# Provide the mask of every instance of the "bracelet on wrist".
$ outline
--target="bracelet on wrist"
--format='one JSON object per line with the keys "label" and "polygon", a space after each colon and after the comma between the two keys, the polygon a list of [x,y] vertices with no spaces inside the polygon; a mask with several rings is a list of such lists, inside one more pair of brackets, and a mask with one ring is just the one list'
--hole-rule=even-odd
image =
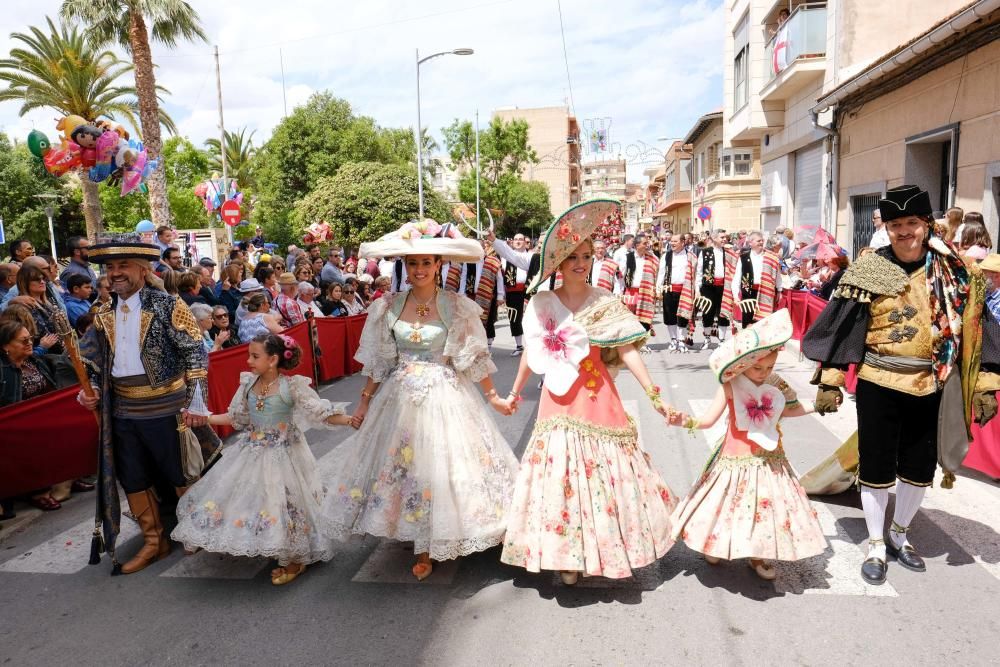
{"label": "bracelet on wrist", "polygon": [[374,393],[363,390],[360,395],[362,399],[367,399],[369,400],[373,398]]}
{"label": "bracelet on wrist", "polygon": [[658,407],[662,406],[661,391],[660,387],[654,384],[652,384],[645,388],[645,392],[651,401],[654,407]]}
{"label": "bracelet on wrist", "polygon": [[497,397],[497,393],[495,389],[496,388],[493,388],[485,392],[484,396],[487,400],[491,400],[493,398]]}
{"label": "bracelet on wrist", "polygon": [[516,402],[522,402],[522,398],[519,392],[513,391],[513,390],[508,394],[508,398],[512,399]]}
{"label": "bracelet on wrist", "polygon": [[700,421],[692,416],[688,416],[682,424],[682,427],[686,429],[693,435],[695,430],[697,430],[698,426],[700,425]]}

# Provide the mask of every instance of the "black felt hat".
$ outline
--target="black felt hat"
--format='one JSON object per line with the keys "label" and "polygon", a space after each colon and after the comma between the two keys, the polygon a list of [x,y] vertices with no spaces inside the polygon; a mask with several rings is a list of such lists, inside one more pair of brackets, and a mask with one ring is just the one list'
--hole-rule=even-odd
{"label": "black felt hat", "polygon": [[917,185],[904,185],[886,191],[886,197],[879,201],[879,209],[883,223],[896,219],[909,216],[919,216],[924,217],[933,215],[933,210],[928,192],[921,190]]}
{"label": "black felt hat", "polygon": [[91,262],[100,263],[122,259],[135,259],[155,261],[160,259],[160,249],[155,245],[124,241],[114,241],[90,246],[89,251],[89,258]]}

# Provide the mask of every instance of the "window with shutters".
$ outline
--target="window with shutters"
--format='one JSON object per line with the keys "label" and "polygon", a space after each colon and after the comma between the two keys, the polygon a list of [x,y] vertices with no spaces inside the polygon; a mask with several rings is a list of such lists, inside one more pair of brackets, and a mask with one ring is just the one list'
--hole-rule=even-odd
{"label": "window with shutters", "polygon": [[749,11],[737,25],[734,35],[734,93],[733,114],[747,104],[749,98],[748,91],[749,36]]}

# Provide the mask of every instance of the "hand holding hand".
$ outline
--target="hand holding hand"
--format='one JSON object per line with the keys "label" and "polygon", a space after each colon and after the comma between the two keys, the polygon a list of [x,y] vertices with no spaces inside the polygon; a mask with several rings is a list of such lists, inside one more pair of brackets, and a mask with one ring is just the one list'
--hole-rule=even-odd
{"label": "hand holding hand", "polygon": [[350,425],[355,429],[359,429],[363,423],[368,409],[368,405],[367,401],[362,401],[358,406],[352,416]]}
{"label": "hand holding hand", "polygon": [[189,428],[193,428],[208,425],[208,415],[196,415],[186,410],[182,411],[184,424]]}
{"label": "hand holding hand", "polygon": [[513,411],[508,400],[500,399],[497,395],[492,395],[489,400],[490,405],[499,413],[505,416],[509,416]]}
{"label": "hand holding hand", "polygon": [[843,400],[843,395],[840,388],[835,386],[820,384],[817,390],[817,395],[815,403],[816,411],[821,415],[828,413],[836,413]]}

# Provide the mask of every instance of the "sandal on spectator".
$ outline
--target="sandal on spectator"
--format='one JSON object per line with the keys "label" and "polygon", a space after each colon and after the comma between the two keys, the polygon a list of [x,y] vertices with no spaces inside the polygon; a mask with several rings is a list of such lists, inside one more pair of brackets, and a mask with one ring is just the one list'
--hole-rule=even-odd
{"label": "sandal on spectator", "polygon": [[86,481],[82,479],[77,479],[72,483],[71,490],[73,492],[84,492],[93,491],[95,488],[95,484]]}
{"label": "sandal on spectator", "polygon": [[29,499],[29,503],[33,506],[43,511],[52,511],[61,509],[61,504],[56,500],[50,496],[40,496]]}

